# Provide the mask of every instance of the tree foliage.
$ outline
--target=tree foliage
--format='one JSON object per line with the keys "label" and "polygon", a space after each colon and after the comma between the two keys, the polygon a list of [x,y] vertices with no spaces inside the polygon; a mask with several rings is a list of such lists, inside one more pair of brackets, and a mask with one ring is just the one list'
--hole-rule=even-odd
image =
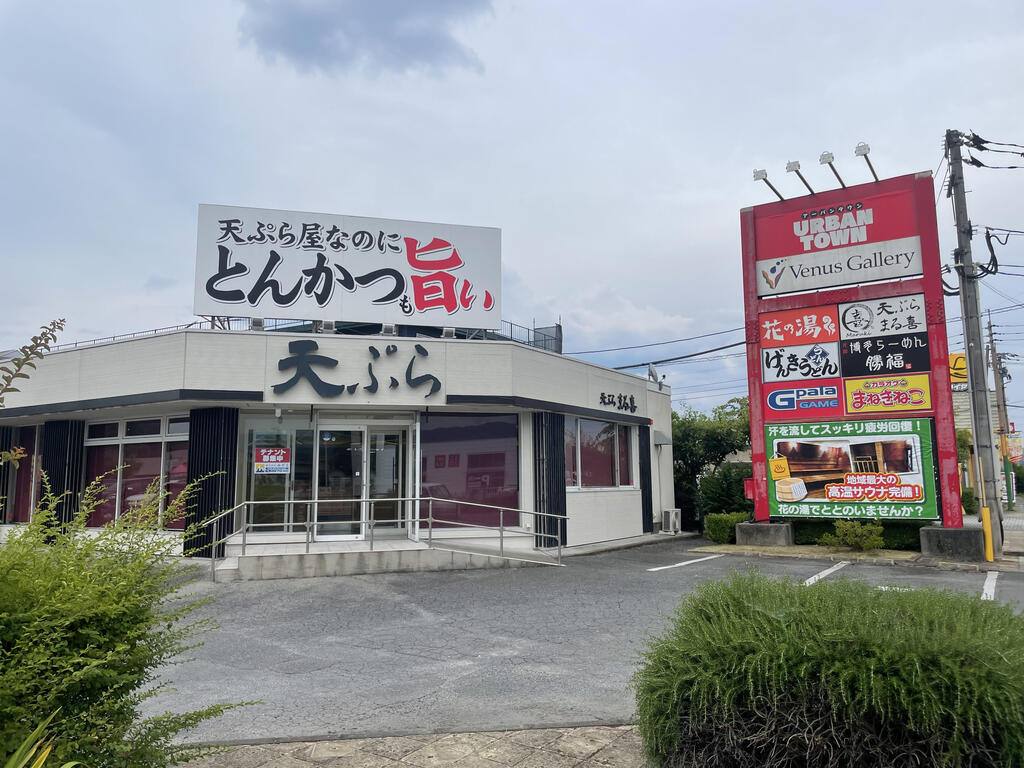
{"label": "tree foliage", "polygon": [[749,401],[745,398],[732,398],[724,404],[713,409],[710,415],[690,409],[681,414],[676,412],[672,413],[672,426],[675,502],[685,515],[693,516],[696,506],[697,481],[701,474],[721,463],[727,456],[750,445]]}
{"label": "tree foliage", "polygon": [[[71,523],[61,523],[56,510],[62,499],[44,486],[44,495],[29,524],[15,527],[0,550],[0,755],[11,754],[53,711],[61,710],[47,730],[56,760],[78,759],[91,768],[158,768],[203,754],[204,749],[176,744],[177,734],[228,708],[220,704],[193,712],[141,719],[138,705],[161,690],[156,671],[195,645],[195,634],[208,626],[205,620],[190,620],[190,614],[204,602],[176,594],[186,578],[178,552],[194,528],[171,533],[161,524],[182,519],[199,483],[193,483],[173,499],[154,482],[141,503],[98,531],[86,530],[86,520],[100,501],[103,485],[96,479],[83,493],[79,509]],[[161,497],[167,501],[162,520],[159,511]]]}
{"label": "tree foliage", "polygon": [[[57,336],[57,332],[64,329],[65,320],[61,318],[41,327],[39,335],[33,336],[29,344],[23,345],[12,359],[5,361],[0,366],[0,408],[4,408],[4,399],[7,394],[20,391],[15,385],[19,379],[28,379],[29,375],[26,369],[36,369],[35,360],[41,360],[45,351],[49,351]],[[18,461],[27,455],[22,447],[16,446],[8,450],[0,451],[0,465],[10,461],[16,466]]]}

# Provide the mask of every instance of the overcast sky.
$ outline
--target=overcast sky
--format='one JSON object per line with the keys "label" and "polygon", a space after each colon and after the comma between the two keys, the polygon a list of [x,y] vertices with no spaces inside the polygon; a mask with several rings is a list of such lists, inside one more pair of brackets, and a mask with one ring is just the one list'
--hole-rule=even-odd
{"label": "overcast sky", "polygon": [[[3,226],[0,349],[19,345],[49,318],[65,316],[65,342],[191,321],[197,204],[216,203],[500,227],[503,239],[503,318],[524,325],[564,322],[566,352],[651,343],[739,327],[742,323],[738,210],[774,198],[750,173],[763,166],[785,196],[804,192],[785,162],[798,159],[815,189],[836,186],[817,156],[831,149],[848,184],[871,179],[853,147],[865,140],[880,176],[937,169],[945,128],[971,129],[988,139],[1024,144],[1021,86],[1024,69],[1024,3],[874,2],[853,3],[458,0],[208,0],[202,2],[0,1],[0,208]],[[742,357],[662,367],[675,391],[675,404],[706,409],[745,389]],[[968,170],[973,223],[1024,229],[1024,170]],[[741,339],[734,335],[584,357],[612,365],[669,357]],[[1022,301],[1024,277],[1005,275],[983,281],[983,306],[995,308]],[[1024,354],[1024,310],[997,315],[1006,337],[1005,350]],[[955,242],[949,203],[940,196],[938,210],[944,262]],[[1008,264],[1024,264],[1024,238],[1014,238],[1000,253]],[[987,154],[984,161],[1024,165],[1024,159]],[[1024,387],[1013,382],[1010,401],[1024,404]]]}

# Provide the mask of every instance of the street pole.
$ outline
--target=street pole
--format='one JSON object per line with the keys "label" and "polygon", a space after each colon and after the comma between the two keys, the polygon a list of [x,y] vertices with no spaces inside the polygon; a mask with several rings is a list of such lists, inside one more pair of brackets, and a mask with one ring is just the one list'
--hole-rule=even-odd
{"label": "street pole", "polygon": [[954,260],[960,283],[961,312],[968,372],[968,384],[971,402],[973,439],[979,456],[982,479],[981,486],[981,506],[990,508],[993,520],[992,530],[994,552],[997,557],[1002,551],[1002,510],[998,490],[996,462],[984,351],[978,289],[978,271],[973,261],[971,249],[972,227],[967,213],[961,148],[962,136],[957,130],[946,130],[946,154],[950,171],[948,196],[952,196],[958,244]]}
{"label": "street pole", "polygon": [[989,345],[994,376],[999,424],[999,439],[1000,463],[1007,490],[1007,507],[1013,509],[1013,477],[1012,468],[1009,461],[1006,442],[1009,431],[1009,422],[1006,407],[1004,381],[1002,373],[1003,369],[996,347],[991,319],[991,311],[989,311],[988,323]]}

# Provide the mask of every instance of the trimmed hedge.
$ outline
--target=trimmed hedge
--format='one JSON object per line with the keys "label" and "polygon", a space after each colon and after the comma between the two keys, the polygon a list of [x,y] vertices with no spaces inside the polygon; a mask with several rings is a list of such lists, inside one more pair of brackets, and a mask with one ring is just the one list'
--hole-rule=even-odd
{"label": "trimmed hedge", "polygon": [[666,634],[651,640],[632,681],[637,703],[636,725],[651,765],[717,768],[831,768],[883,765],[1024,767],[1024,618],[1014,615],[1012,607],[962,594],[934,590],[880,591],[864,583],[839,579],[810,587],[753,573],[732,575],[726,582],[706,581],[681,603]]}
{"label": "trimmed hedge", "polygon": [[709,514],[705,517],[705,536],[718,544],[736,544],[735,526],[739,523],[746,522],[750,519],[748,514],[744,512]]}
{"label": "trimmed hedge", "polygon": [[[871,521],[882,523],[882,529],[883,549],[910,551],[920,551],[920,529],[925,526],[930,525],[930,521],[896,522]],[[791,521],[793,525],[794,543],[798,545],[820,544],[822,535],[835,533],[834,521],[817,519],[811,520],[796,519]]]}

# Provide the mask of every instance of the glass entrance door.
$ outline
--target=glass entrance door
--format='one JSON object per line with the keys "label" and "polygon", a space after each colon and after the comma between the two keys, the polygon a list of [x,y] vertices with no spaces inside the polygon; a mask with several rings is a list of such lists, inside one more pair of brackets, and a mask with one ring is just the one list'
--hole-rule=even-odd
{"label": "glass entrance door", "polygon": [[406,528],[406,516],[404,512],[408,503],[394,500],[405,496],[406,449],[405,430],[369,430],[368,435],[368,475],[369,481],[368,498],[372,500],[383,499],[373,503],[373,517],[376,522],[375,533],[389,533]]}
{"label": "glass entrance door", "polygon": [[361,526],[355,523],[364,519],[365,430],[351,428],[331,429],[323,428],[318,432],[317,451],[316,517],[316,534],[318,539],[337,539],[360,538],[365,534]]}
{"label": "glass entrance door", "polygon": [[357,524],[369,520],[371,501],[376,535],[407,535],[408,503],[395,500],[406,495],[408,464],[408,430],[400,427],[367,427],[341,425],[337,429],[323,424],[317,434],[316,491],[316,538],[321,539],[354,539],[368,537],[368,527]]}

